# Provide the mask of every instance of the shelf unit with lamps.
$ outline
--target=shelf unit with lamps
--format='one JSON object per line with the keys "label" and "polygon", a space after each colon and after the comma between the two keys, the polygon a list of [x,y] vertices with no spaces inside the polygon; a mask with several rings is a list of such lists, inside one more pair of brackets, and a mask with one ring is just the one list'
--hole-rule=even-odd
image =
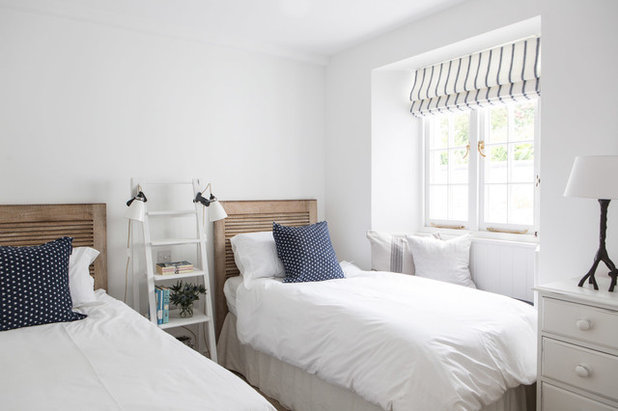
{"label": "shelf unit with lamps", "polygon": [[[131,185],[137,193],[127,204],[128,208],[126,216],[129,220],[129,239],[131,234],[131,221],[140,222],[143,230],[145,261],[145,271],[148,295],[148,307],[150,320],[160,328],[167,329],[197,324],[206,327],[208,351],[212,360],[217,362],[212,296],[206,249],[207,238],[204,227],[206,220],[206,208],[208,208],[209,223],[228,217],[224,209],[211,192],[209,198],[202,197],[204,192],[211,189],[210,182],[204,190],[200,190],[201,184],[197,178],[190,181],[172,182],[150,181],[145,180],[133,181]],[[196,312],[190,317],[180,317],[170,316],[169,322],[162,324],[157,324],[157,309],[155,297],[155,287],[158,282],[189,279],[190,278],[201,278],[205,289],[204,308],[203,312]],[[187,209],[154,211],[148,211],[146,204],[147,200],[142,187],[150,185],[160,185],[162,184],[175,186],[182,185],[192,185],[194,197],[192,210]],[[198,268],[190,272],[174,274],[161,275],[156,273],[153,256],[153,248],[183,245],[197,245]],[[153,239],[151,235],[150,218],[162,219],[166,218],[195,215],[196,229],[196,238],[171,238]],[[127,264],[127,270],[134,254],[131,247]],[[139,301],[139,294],[135,293],[134,300]],[[134,290],[138,289],[134,275]]]}

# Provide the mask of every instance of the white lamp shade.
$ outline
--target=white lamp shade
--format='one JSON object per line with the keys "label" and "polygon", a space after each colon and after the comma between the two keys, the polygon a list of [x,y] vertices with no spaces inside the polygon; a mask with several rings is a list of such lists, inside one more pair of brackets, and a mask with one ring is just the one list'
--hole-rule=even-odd
{"label": "white lamp shade", "polygon": [[219,201],[213,201],[215,202],[211,202],[208,208],[209,217],[209,221],[212,222],[220,220],[227,218],[227,214]]}
{"label": "white lamp shade", "polygon": [[143,222],[145,217],[146,207],[145,203],[141,200],[135,199],[128,208],[125,213],[125,217],[129,219],[138,221]]}
{"label": "white lamp shade", "polygon": [[580,197],[598,199],[613,199],[618,198],[618,156],[580,156],[575,158],[571,172],[564,194],[564,196],[571,197]]}

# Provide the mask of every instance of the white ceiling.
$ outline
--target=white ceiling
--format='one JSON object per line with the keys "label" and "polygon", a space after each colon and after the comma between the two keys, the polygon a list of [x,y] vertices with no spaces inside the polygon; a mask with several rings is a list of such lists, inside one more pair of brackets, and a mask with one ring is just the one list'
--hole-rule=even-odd
{"label": "white ceiling", "polygon": [[465,0],[0,0],[0,5],[10,3],[12,7],[42,9],[47,12],[141,29],[196,38],[213,43],[249,48],[321,63],[326,63],[328,57],[377,35],[387,32],[416,19],[451,6]]}

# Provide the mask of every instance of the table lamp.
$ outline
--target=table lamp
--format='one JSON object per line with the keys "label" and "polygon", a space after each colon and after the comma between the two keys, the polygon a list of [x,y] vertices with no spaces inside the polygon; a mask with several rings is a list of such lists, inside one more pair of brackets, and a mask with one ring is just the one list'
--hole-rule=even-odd
{"label": "table lamp", "polygon": [[602,262],[609,268],[611,280],[609,291],[613,292],[618,276],[618,271],[609,256],[606,247],[607,213],[610,200],[618,197],[618,155],[606,155],[602,156],[576,156],[564,194],[567,197],[580,197],[598,199],[600,206],[600,245],[591,268],[578,284],[581,288],[587,279],[597,291],[598,287],[595,277],[596,268]]}

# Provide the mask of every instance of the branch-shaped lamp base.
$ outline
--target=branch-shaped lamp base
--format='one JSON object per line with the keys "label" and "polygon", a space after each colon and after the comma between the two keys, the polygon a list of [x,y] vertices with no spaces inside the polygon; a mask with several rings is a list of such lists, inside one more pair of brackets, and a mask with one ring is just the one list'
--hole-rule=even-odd
{"label": "branch-shaped lamp base", "polygon": [[582,287],[586,281],[593,285],[594,289],[598,291],[598,285],[595,278],[595,273],[598,266],[602,261],[610,270],[609,275],[612,279],[610,284],[609,291],[613,292],[617,282],[618,276],[618,271],[615,265],[609,257],[606,247],[607,216],[607,212],[610,201],[611,200],[599,199],[601,209],[600,230],[600,244],[593,264],[591,268],[578,284],[579,287]]}

